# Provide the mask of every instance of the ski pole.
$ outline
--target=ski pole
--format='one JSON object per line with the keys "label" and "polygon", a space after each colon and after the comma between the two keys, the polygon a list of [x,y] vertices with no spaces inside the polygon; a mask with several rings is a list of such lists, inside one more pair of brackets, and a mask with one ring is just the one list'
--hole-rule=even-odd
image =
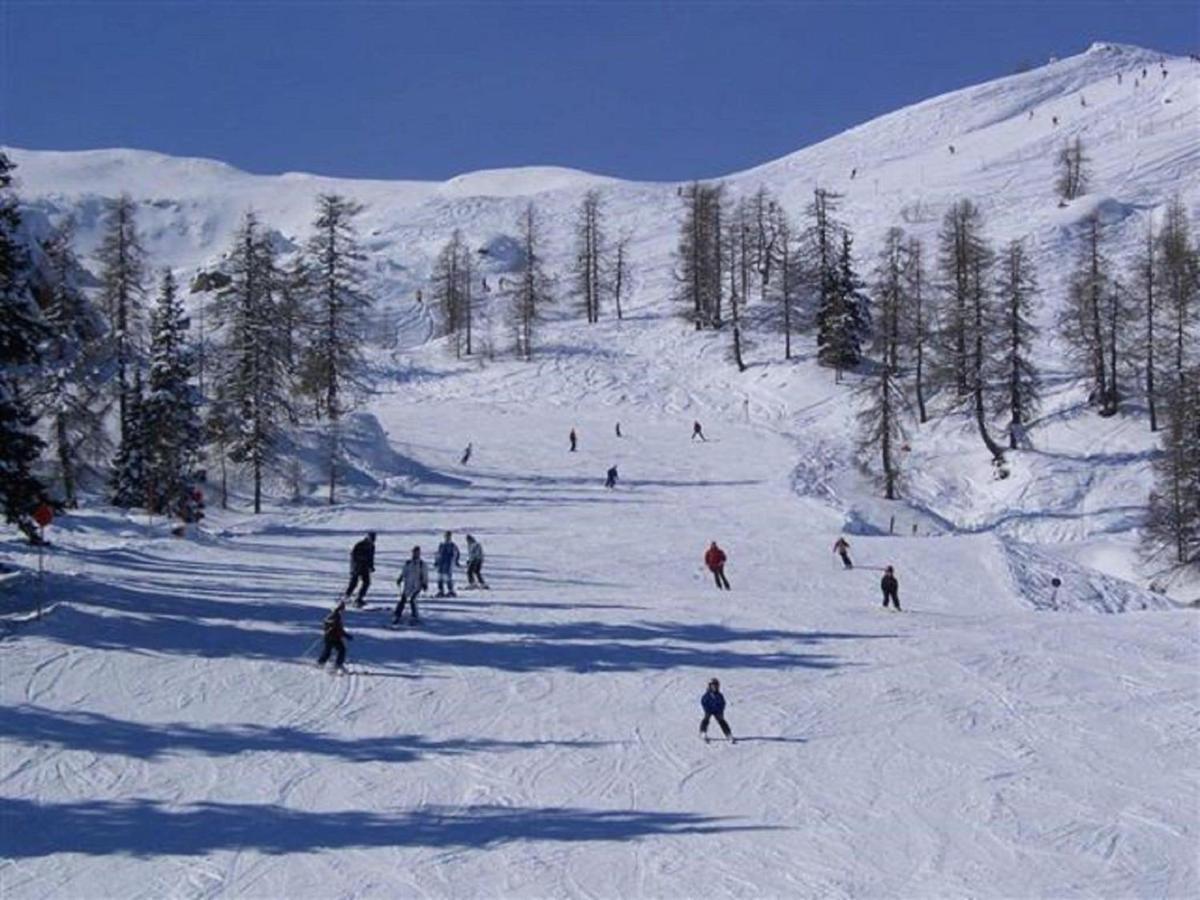
{"label": "ski pole", "polygon": [[306,657],[310,655],[317,645],[322,639],[320,636],[312,641],[304,651],[302,656]]}

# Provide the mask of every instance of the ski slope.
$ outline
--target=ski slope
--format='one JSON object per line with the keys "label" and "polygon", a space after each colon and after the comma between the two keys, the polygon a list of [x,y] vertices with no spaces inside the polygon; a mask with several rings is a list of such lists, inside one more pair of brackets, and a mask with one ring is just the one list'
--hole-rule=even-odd
{"label": "ski slope", "polygon": [[[217,260],[248,204],[292,242],[302,239],[315,192],[340,189],[370,204],[363,223],[381,302],[373,359],[380,385],[354,425],[350,479],[337,508],[320,504],[318,469],[305,468],[313,496],[257,517],[212,509],[203,529],[180,541],[158,523],[95,504],[53,526],[48,578],[39,587],[33,553],[9,541],[0,557],[22,569],[0,592],[5,638],[0,641],[0,894],[6,897],[388,897],[1197,896],[1200,804],[1200,641],[1195,614],[1144,588],[1152,575],[1134,552],[1153,444],[1137,416],[1096,419],[1052,346],[1044,359],[1053,386],[1030,450],[1013,454],[1011,478],[997,483],[967,423],[941,419],[914,433],[904,502],[884,503],[856,463],[853,390],[814,365],[808,338],[785,366],[775,337],[759,332],[746,374],[724,363],[726,335],[696,335],[672,316],[668,297],[676,186],[626,183],[558,168],[472,173],[441,185],[248,175],[217,163],[121,151],[62,154],[16,150],[22,194],[47,220],[74,211],[86,250],[106,196],[133,191],[152,255],[187,275]],[[1196,209],[1200,65],[1173,59],[1163,80],[1152,52],[1103,44],[1075,58],[904,109],[727,182],[736,193],[766,184],[797,212],[815,183],[839,188],[862,249],[898,218],[929,237],[946,205],[964,194],[983,201],[994,240],[1031,235],[1052,315],[1075,222],[1098,208],[1129,236],[1176,190]],[[449,228],[460,225],[474,244],[500,247],[523,203],[538,200],[557,261],[566,259],[573,205],[594,184],[606,190],[611,227],[632,233],[639,273],[629,318],[588,327],[566,316],[545,325],[536,361],[453,362],[413,298]],[[415,543],[429,555],[445,529],[483,541],[491,590],[423,602],[421,628],[388,629],[396,572]],[[368,528],[380,532],[373,608],[349,613],[351,676],[334,679],[313,668],[320,620],[346,582],[349,548]],[[1055,206],[1049,157],[1064,135],[1084,132],[1099,175],[1094,193],[1065,210]],[[738,745],[698,740],[699,696],[711,675],[721,679]],[[711,539],[727,550],[732,593],[717,592],[700,560]],[[879,608],[879,567],[896,565],[904,614]],[[858,568],[845,572],[830,551],[836,535],[847,533]],[[1145,64],[1152,77],[1134,92],[1128,72]],[[708,443],[689,441],[693,418],[703,422]],[[615,463],[622,480],[607,492],[603,472]]]}

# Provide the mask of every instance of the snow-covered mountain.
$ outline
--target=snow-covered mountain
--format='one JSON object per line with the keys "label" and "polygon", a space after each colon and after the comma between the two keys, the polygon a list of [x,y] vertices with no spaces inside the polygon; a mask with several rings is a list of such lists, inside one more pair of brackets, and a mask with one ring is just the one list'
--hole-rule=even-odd
{"label": "snow-covered mountain", "polygon": [[[32,219],[74,215],[86,263],[108,198],[130,193],[152,261],[185,277],[218,261],[247,208],[295,246],[307,235],[316,195],[333,191],[359,199],[377,297],[379,387],[353,433],[356,474],[340,507],[278,502],[262,517],[214,510],[205,529],[186,541],[169,538],[162,524],[92,506],[54,526],[44,620],[25,623],[5,614],[0,678],[0,892],[8,896],[706,896],[1194,896],[1200,888],[1196,859],[1199,636],[1193,614],[1148,587],[1164,566],[1137,552],[1155,442],[1139,415],[1097,418],[1052,339],[1040,351],[1052,390],[1009,479],[997,481],[969,423],[947,416],[913,431],[903,501],[885,503],[857,463],[854,390],[814,364],[811,342],[787,365],[775,334],[752,330],[747,373],[724,362],[726,334],[694,333],[671,314],[678,184],[635,183],[553,167],[484,171],[437,183],[251,175],[217,162],[126,150],[61,153],[10,149]],[[1130,251],[1143,223],[1177,193],[1193,216],[1200,205],[1200,62],[1100,43],[1078,56],[920,103],[724,181],[736,195],[768,187],[797,218],[816,185],[841,192],[864,272],[885,229],[896,224],[931,239],[948,204],[967,196],[982,206],[993,242],[1027,235],[1042,278],[1046,324],[1059,306],[1080,220],[1098,210]],[[495,283],[521,207],[535,199],[547,225],[552,269],[565,266],[576,205],[589,187],[603,189],[610,230],[630,234],[636,289],[627,319],[588,326],[566,312],[545,328],[535,362],[453,360],[415,297],[452,228],[489,252],[484,271]],[[414,543],[429,553],[446,527],[482,538],[492,591],[427,602],[423,629],[387,630],[392,579]],[[375,597],[386,609],[349,613],[353,677],[327,681],[307,666],[320,618],[343,586],[348,545],[369,527],[381,535]],[[723,679],[738,747],[697,742],[698,696],[711,674]],[[1053,189],[1055,154],[1082,135],[1095,175],[1088,195],[1062,208]],[[733,592],[717,594],[699,559],[711,539],[728,550]],[[878,610],[879,567],[897,566],[905,615]],[[837,533],[848,534],[858,568],[844,571],[829,550]],[[5,603],[37,600],[32,577],[19,575]],[[6,545],[0,558],[32,570],[32,552]],[[688,442],[692,419],[703,420],[710,442]],[[1197,583],[1179,575],[1171,590],[1187,599]],[[600,486],[612,464],[622,473],[616,491]],[[581,434],[579,453],[566,452],[571,427]]]}

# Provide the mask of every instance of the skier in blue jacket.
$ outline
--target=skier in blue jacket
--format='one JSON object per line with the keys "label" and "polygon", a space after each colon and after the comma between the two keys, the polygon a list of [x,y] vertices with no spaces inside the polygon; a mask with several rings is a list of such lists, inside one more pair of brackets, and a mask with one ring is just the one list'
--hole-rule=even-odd
{"label": "skier in blue jacket", "polygon": [[456,597],[453,581],[453,568],[461,566],[459,549],[452,539],[452,532],[446,530],[443,542],[438,546],[435,559],[435,567],[438,578],[438,590],[437,597]]}
{"label": "skier in blue jacket", "polygon": [[720,684],[718,678],[712,678],[709,683],[707,691],[701,696],[701,705],[704,712],[704,716],[700,725],[700,732],[706,741],[708,740],[707,733],[710,718],[714,718],[725,735],[732,743],[737,741],[732,735],[731,729],[724,717],[726,702],[724,697],[720,690]]}

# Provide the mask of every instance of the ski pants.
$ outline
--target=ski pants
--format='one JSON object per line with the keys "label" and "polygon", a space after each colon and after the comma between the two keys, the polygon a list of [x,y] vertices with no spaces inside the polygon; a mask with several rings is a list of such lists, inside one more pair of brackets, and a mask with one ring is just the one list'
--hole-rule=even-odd
{"label": "ski pants", "polygon": [[335,667],[341,668],[344,664],[346,653],[345,641],[339,638],[326,637],[324,640],[324,648],[318,660],[318,665],[324,665],[328,660],[335,649],[336,651]]}
{"label": "ski pants", "polygon": [[896,609],[900,610],[900,605],[898,597],[898,590],[890,590],[884,589],[883,594],[883,607],[887,609],[890,600],[894,604]]}
{"label": "ski pants", "polygon": [[358,595],[355,601],[357,605],[362,603],[371,583],[371,578],[369,570],[364,569],[362,570],[353,570],[349,584],[345,592],[345,596],[348,597],[352,594],[357,586],[361,583]]}
{"label": "ski pants", "polygon": [[420,591],[418,590],[409,595],[402,592],[394,614],[394,618],[397,622],[401,617],[406,604],[411,604],[412,616],[414,620],[419,619],[419,613],[416,601]]}
{"label": "ski pants", "polygon": [[454,594],[453,573],[453,568],[443,571],[439,570],[437,574],[438,590],[439,594],[447,593]]}
{"label": "ski pants", "polygon": [[728,580],[724,573],[724,568],[721,566],[712,570],[713,572],[715,582],[718,589],[730,590],[731,588]]}
{"label": "ski pants", "polygon": [[731,737],[731,728],[722,715],[705,713],[700,726],[700,733],[706,735],[710,719],[711,718],[715,719],[722,731],[726,737]]}
{"label": "ski pants", "polygon": [[481,572],[483,560],[476,560],[474,561],[469,561],[467,567],[467,574],[469,585],[487,586],[484,580]]}
{"label": "ski pants", "polygon": [[848,569],[853,568],[853,564],[847,550],[840,550],[839,554],[843,562],[845,568]]}

